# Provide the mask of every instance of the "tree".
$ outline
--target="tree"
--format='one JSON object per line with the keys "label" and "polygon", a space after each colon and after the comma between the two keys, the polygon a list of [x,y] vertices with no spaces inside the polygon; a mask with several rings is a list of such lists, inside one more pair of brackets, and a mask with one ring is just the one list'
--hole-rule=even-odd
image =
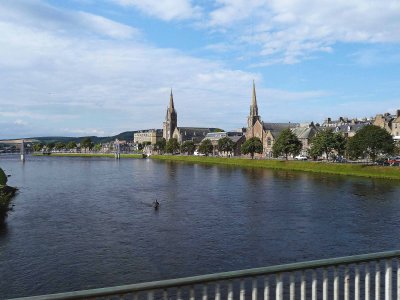
{"label": "tree", "polygon": [[234,147],[234,142],[228,137],[224,137],[218,140],[218,151],[226,153],[228,152],[232,152]]}
{"label": "tree", "polygon": [[272,149],[274,158],[279,156],[284,155],[286,160],[288,159],[288,155],[290,154],[294,156],[298,155],[300,152],[302,148],[302,144],[301,142],[293,132],[288,128],[281,132],[277,139],[273,145]]}
{"label": "tree", "polygon": [[395,150],[395,145],[392,136],[384,129],[377,126],[371,125],[367,125],[358,131],[349,141],[347,149],[350,157],[354,158],[365,157],[369,157],[375,162],[378,155],[393,154]]}
{"label": "tree", "polygon": [[174,154],[175,153],[179,150],[179,146],[178,142],[176,138],[171,138],[166,144],[166,152]]}
{"label": "tree", "polygon": [[94,150],[98,152],[102,149],[102,145],[103,144],[99,143],[94,146]]}
{"label": "tree", "polygon": [[51,150],[55,147],[55,143],[53,142],[51,142],[47,144],[46,147],[48,151],[53,151]]}
{"label": "tree", "polygon": [[324,154],[328,160],[331,155],[335,150],[338,155],[343,155],[346,148],[346,139],[339,133],[334,133],[332,129],[324,129],[326,130],[319,131],[314,137],[311,141],[312,144],[309,152],[311,156],[315,158]]}
{"label": "tree", "polygon": [[61,142],[57,142],[55,145],[55,149],[59,151],[65,148],[65,143]]}
{"label": "tree", "polygon": [[162,139],[156,142],[155,147],[154,149],[160,152],[166,151],[165,150],[166,146],[166,142],[165,138],[162,138]]}
{"label": "tree", "polygon": [[254,137],[245,141],[241,147],[241,150],[243,154],[250,154],[252,159],[254,158],[254,154],[257,153],[261,154],[263,151],[263,145],[260,139],[256,137]]}
{"label": "tree", "polygon": [[73,149],[77,148],[77,145],[75,141],[71,141],[66,144],[66,149],[70,150]]}
{"label": "tree", "polygon": [[41,143],[37,143],[33,145],[33,150],[36,152],[38,152],[42,150],[44,145]]}
{"label": "tree", "polygon": [[6,186],[8,180],[7,176],[4,171],[0,168],[0,186]]}
{"label": "tree", "polygon": [[94,145],[90,137],[86,137],[88,138],[84,138],[81,142],[81,148],[87,149],[91,150],[92,149]]}
{"label": "tree", "polygon": [[193,141],[186,141],[181,145],[180,149],[181,153],[186,153],[190,155],[194,153],[196,147]]}
{"label": "tree", "polygon": [[211,153],[213,152],[213,146],[210,140],[208,139],[204,139],[199,146],[198,151],[201,153],[205,154],[207,156]]}

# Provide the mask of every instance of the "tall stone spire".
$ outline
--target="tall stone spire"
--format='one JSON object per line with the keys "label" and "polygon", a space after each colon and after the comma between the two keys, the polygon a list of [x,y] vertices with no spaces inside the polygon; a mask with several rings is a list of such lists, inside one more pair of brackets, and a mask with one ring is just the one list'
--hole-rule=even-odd
{"label": "tall stone spire", "polygon": [[248,119],[248,126],[249,128],[253,126],[257,120],[260,120],[260,116],[258,114],[258,109],[256,96],[256,92],[254,80],[253,81],[252,98],[250,108],[250,113]]}
{"label": "tall stone spire", "polygon": [[167,109],[166,118],[163,124],[163,136],[165,139],[167,141],[173,137],[173,133],[177,126],[177,114],[175,110],[174,105],[172,89],[171,89],[169,106]]}
{"label": "tall stone spire", "polygon": [[172,87],[171,89],[170,98],[170,102],[169,107],[170,111],[174,111],[175,110],[174,107],[174,103],[173,98]]}

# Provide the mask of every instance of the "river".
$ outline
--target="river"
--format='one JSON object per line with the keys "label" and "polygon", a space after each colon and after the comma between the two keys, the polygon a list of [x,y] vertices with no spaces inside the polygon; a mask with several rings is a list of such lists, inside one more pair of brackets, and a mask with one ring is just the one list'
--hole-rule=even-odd
{"label": "river", "polygon": [[[400,182],[394,181],[310,174],[306,173],[165,162],[147,159],[123,159],[119,161],[107,158],[29,157],[25,163],[20,162],[17,155],[0,156],[0,166],[10,175],[9,184],[18,187],[19,191],[13,202],[15,206],[0,233],[0,298],[17,297],[127,284],[302,261],[396,249],[400,249]],[[161,204],[157,212],[150,205],[156,198]]]}

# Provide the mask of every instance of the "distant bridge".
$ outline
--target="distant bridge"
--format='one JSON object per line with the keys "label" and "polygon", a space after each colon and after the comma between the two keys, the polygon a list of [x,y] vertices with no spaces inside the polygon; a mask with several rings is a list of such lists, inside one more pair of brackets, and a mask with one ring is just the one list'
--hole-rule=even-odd
{"label": "distant bridge", "polygon": [[22,142],[27,143],[32,143],[39,142],[38,140],[32,139],[9,139],[5,140],[0,140],[0,144],[22,144]]}

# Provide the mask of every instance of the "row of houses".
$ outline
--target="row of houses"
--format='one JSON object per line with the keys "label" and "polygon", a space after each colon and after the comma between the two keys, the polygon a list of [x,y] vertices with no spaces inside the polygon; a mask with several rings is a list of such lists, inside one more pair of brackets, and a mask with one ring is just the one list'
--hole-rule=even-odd
{"label": "row of houses", "polygon": [[374,118],[352,119],[341,117],[336,120],[328,118],[321,124],[314,124],[313,122],[305,124],[295,123],[271,123],[262,121],[258,111],[256,91],[255,85],[253,81],[252,96],[250,106],[250,110],[246,127],[234,131],[226,132],[216,128],[202,127],[182,127],[178,126],[177,112],[174,105],[173,95],[171,90],[169,103],[162,129],[152,129],[135,132],[134,137],[134,143],[148,143],[153,145],[164,138],[167,141],[173,138],[177,139],[180,144],[186,141],[192,141],[196,144],[200,144],[205,139],[209,139],[215,147],[214,154],[218,154],[217,148],[218,140],[224,137],[230,138],[234,143],[234,150],[232,155],[240,155],[240,148],[247,138],[257,137],[263,142],[263,151],[262,156],[268,158],[272,157],[272,148],[279,134],[285,129],[289,128],[298,138],[302,143],[302,155],[307,155],[311,145],[311,141],[318,131],[329,128],[336,132],[339,132],[346,137],[350,137],[354,136],[356,132],[365,126],[371,124],[385,128],[388,132],[392,134],[394,139],[400,141],[400,110],[394,115],[388,114],[378,115]]}

